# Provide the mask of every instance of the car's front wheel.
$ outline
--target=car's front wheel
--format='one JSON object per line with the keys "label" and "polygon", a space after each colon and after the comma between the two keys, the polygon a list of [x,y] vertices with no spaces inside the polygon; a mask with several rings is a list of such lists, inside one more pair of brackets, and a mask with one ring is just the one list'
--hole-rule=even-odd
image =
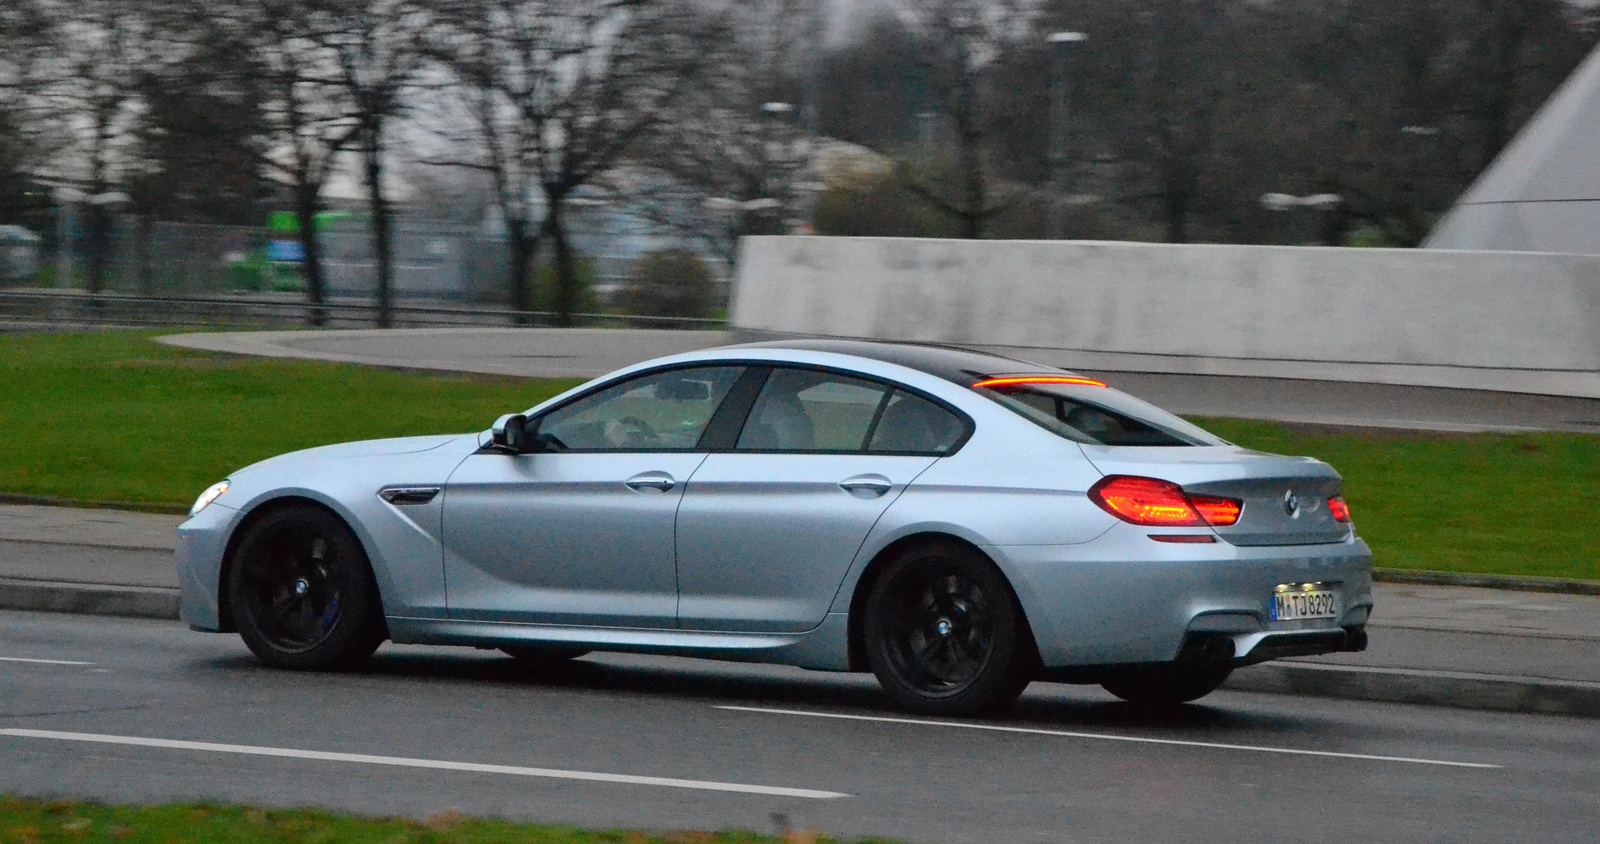
{"label": "car's front wheel", "polygon": [[324,670],[354,667],[367,659],[385,638],[383,610],[364,549],[347,525],[332,513],[312,505],[298,505],[270,512],[250,526],[238,544],[229,579],[229,603],[242,639],[261,661],[273,667],[302,670]]}
{"label": "car's front wheel", "polygon": [[925,715],[966,716],[995,711],[1013,703],[1036,673],[1037,657],[1032,638],[1012,590],[992,563],[974,550],[953,543],[918,546],[892,560],[871,588],[865,607],[864,642],[869,664],[889,697],[902,707]]}

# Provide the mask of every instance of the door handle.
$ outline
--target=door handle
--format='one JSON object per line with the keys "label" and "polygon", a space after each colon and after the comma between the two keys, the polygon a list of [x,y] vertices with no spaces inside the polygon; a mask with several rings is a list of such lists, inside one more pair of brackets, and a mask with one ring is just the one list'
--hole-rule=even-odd
{"label": "door handle", "polygon": [[636,475],[623,482],[626,486],[637,492],[642,492],[649,490],[660,493],[669,492],[676,484],[675,479],[670,475],[664,472],[653,471]]}
{"label": "door handle", "polygon": [[886,494],[892,487],[891,481],[886,477],[874,474],[866,474],[851,477],[839,482],[838,486],[853,495],[864,498],[874,498]]}

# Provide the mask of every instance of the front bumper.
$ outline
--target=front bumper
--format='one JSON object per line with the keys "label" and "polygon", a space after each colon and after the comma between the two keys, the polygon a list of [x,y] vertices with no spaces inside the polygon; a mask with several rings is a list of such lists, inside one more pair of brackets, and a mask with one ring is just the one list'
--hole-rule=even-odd
{"label": "front bumper", "polygon": [[[1285,656],[1343,650],[1348,632],[1363,629],[1371,610],[1371,551],[1354,535],[1341,543],[1293,546],[1238,547],[1227,543],[1173,544],[1151,541],[1150,530],[1121,523],[1092,542],[1066,546],[1003,546],[987,548],[1016,588],[1046,668],[1059,668],[1171,662],[1189,640],[1220,639],[1231,642],[1234,660],[1243,664]],[[1319,581],[1339,595],[1337,618],[1272,621],[1269,606],[1274,586]]]}
{"label": "front bumper", "polygon": [[226,627],[221,607],[220,585],[222,565],[228,538],[242,513],[224,505],[213,503],[179,526],[175,549],[175,561],[180,587],[180,618],[194,630],[224,632]]}

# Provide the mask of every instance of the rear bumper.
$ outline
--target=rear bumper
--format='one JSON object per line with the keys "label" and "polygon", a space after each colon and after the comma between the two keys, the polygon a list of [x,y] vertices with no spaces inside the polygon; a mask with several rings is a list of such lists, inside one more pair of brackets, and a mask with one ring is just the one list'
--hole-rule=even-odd
{"label": "rear bumper", "polygon": [[[1174,661],[1188,641],[1227,640],[1233,648],[1232,658],[1240,665],[1292,655],[1334,652],[1345,648],[1350,632],[1364,628],[1371,611],[1371,553],[1365,543],[1353,537],[1336,544],[1240,547],[1221,542],[1206,544],[1170,544],[1151,541],[1148,530],[1121,523],[1093,542],[1068,546],[1002,546],[987,548],[1015,587],[1047,669]],[[1337,618],[1274,622],[1269,609],[1274,586],[1320,581],[1339,595]]]}

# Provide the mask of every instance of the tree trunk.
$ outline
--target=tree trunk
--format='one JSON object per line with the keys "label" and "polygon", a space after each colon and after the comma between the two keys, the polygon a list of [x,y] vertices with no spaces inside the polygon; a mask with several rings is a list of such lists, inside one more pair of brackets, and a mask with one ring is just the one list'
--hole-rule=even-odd
{"label": "tree trunk", "polygon": [[369,194],[375,265],[377,276],[376,307],[376,327],[387,328],[392,326],[391,300],[392,278],[390,224],[387,203],[381,188],[382,163],[381,158],[381,137],[379,127],[373,124],[364,133],[363,151],[367,186]]}
{"label": "tree trunk", "polygon": [[324,272],[316,237],[315,224],[316,216],[320,209],[320,184],[308,184],[303,180],[295,188],[296,213],[298,224],[298,236],[303,252],[302,267],[310,306],[307,312],[307,324],[318,328],[326,324],[326,286]]}
{"label": "tree trunk", "polygon": [[[90,202],[85,205],[88,228],[88,291],[91,295],[100,294],[104,290],[106,272],[109,262],[111,218],[105,206]],[[91,298],[90,305],[98,305],[97,300]],[[105,192],[99,189],[97,195]]]}
{"label": "tree trunk", "polygon": [[140,285],[143,295],[150,296],[155,295],[154,267],[152,253],[154,214],[148,210],[139,216],[138,254]]}
{"label": "tree trunk", "polygon": [[1167,183],[1162,195],[1163,213],[1166,224],[1166,240],[1170,243],[1189,243],[1189,233],[1187,227],[1189,206],[1191,199],[1187,177],[1180,164],[1169,163]]}
{"label": "tree trunk", "polygon": [[570,327],[576,324],[574,316],[577,303],[577,281],[573,255],[565,234],[564,224],[561,218],[561,199],[551,196],[548,205],[545,227],[552,247],[554,267],[556,324],[562,327]]}
{"label": "tree trunk", "polygon": [[530,325],[532,320],[527,313],[535,309],[531,275],[532,265],[537,253],[538,235],[530,236],[527,219],[507,214],[506,221],[510,263],[509,271],[512,307],[516,313],[513,319],[515,325]]}
{"label": "tree trunk", "polygon": [[104,127],[106,118],[100,116],[95,135],[95,143],[91,153],[93,170],[91,177],[89,201],[84,204],[88,252],[88,291],[91,295],[88,304],[94,308],[100,304],[96,296],[103,290],[109,249],[109,216],[105,205],[95,203],[94,199],[105,194],[108,190],[104,152],[107,133]]}
{"label": "tree trunk", "polygon": [[986,195],[982,159],[981,136],[970,133],[963,133],[960,156],[964,189],[962,221],[964,239],[982,239],[984,234]]}

